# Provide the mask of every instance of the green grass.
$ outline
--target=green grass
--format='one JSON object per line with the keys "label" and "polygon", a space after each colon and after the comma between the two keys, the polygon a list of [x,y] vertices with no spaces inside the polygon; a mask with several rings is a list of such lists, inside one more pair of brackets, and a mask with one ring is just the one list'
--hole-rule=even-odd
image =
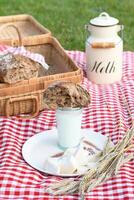
{"label": "green grass", "polygon": [[90,19],[97,16],[102,11],[106,11],[111,15],[119,19],[121,24],[124,24],[125,27],[124,32],[124,50],[129,50],[134,51],[134,0],[0,0],[0,15],[7,15],[27,13],[32,15],[41,23],[46,27],[51,30],[54,36],[60,41],[64,48],[72,50],[80,50],[84,51],[85,46],[85,42],[87,35],[86,31],[84,29],[84,25],[88,23]]}

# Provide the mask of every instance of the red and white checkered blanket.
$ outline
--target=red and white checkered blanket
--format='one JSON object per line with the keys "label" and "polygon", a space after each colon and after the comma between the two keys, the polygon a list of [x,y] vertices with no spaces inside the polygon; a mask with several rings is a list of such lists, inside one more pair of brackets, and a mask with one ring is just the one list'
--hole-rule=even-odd
{"label": "red and white checkered blanket", "polygon": [[[44,130],[51,129],[56,126],[55,115],[55,111],[44,111],[37,117],[33,119],[20,119],[13,117],[10,119],[4,118],[0,118],[0,199],[49,199],[53,200],[60,199],[69,200],[67,199],[76,200],[80,199],[79,194],[72,195],[58,196],[56,197],[44,192],[44,187],[48,187],[50,183],[52,183],[61,178],[41,173],[31,167],[23,160],[21,152],[22,146],[26,140],[35,134]],[[92,102],[90,106],[84,109],[82,124],[82,128],[91,128],[104,134],[110,136],[111,140],[115,143],[122,138],[128,128],[132,127],[132,121],[134,117],[134,53],[130,52],[124,52],[123,56],[124,60],[123,69],[123,77],[121,82],[115,84],[103,86],[97,85],[92,83],[85,77],[83,81],[83,86],[88,89],[92,98]],[[134,199],[134,159],[123,166],[117,176],[112,177],[89,193],[85,195],[85,199],[100,199],[98,200],[107,199]],[[76,61],[80,67],[85,68],[85,56],[83,52],[75,51],[71,51],[67,53]]]}

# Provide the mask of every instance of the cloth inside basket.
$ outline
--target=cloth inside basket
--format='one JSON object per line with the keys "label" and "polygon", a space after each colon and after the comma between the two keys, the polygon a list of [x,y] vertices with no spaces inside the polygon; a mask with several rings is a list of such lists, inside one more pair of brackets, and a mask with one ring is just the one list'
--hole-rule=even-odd
{"label": "cloth inside basket", "polygon": [[10,54],[17,55],[19,55],[17,54],[22,55],[31,59],[34,60],[34,61],[40,63],[47,71],[49,68],[49,67],[45,61],[45,57],[40,54],[36,53],[32,53],[32,52],[26,50],[24,46],[18,47],[13,47],[5,45],[0,45],[0,59],[4,57],[4,56]]}

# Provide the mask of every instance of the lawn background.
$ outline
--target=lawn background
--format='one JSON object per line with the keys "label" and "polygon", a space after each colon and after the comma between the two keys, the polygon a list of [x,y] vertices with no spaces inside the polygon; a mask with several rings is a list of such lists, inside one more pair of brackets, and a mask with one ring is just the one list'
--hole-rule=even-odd
{"label": "lawn background", "polygon": [[125,28],[124,31],[124,50],[129,50],[134,51],[134,0],[0,0],[0,15],[6,15],[21,14],[25,13],[33,15],[38,21],[50,30],[53,34],[61,43],[65,49],[74,50],[79,50],[84,51],[85,47],[85,43],[87,35],[86,31],[84,29],[84,25],[88,23],[91,18],[98,16],[100,12],[105,11],[109,13],[110,15],[115,17],[119,19],[121,24],[123,24]]}

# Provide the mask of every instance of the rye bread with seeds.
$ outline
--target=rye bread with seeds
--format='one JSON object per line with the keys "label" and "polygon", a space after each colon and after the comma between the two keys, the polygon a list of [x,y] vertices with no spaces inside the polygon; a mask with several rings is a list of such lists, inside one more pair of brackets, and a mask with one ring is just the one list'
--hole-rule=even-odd
{"label": "rye bread with seeds", "polygon": [[1,59],[0,60],[0,82],[3,83],[14,84],[23,80],[28,80],[35,77],[38,77],[38,73],[39,69],[41,66],[40,64],[27,57],[20,55],[11,55],[11,54],[6,56]]}
{"label": "rye bread with seeds", "polygon": [[44,100],[45,108],[51,109],[55,109],[59,107],[64,108],[70,108],[85,107],[89,105],[90,101],[90,96],[88,92],[81,86],[78,84],[77,84],[70,82],[59,82],[57,83],[56,83],[47,88],[47,89],[44,93]]}

